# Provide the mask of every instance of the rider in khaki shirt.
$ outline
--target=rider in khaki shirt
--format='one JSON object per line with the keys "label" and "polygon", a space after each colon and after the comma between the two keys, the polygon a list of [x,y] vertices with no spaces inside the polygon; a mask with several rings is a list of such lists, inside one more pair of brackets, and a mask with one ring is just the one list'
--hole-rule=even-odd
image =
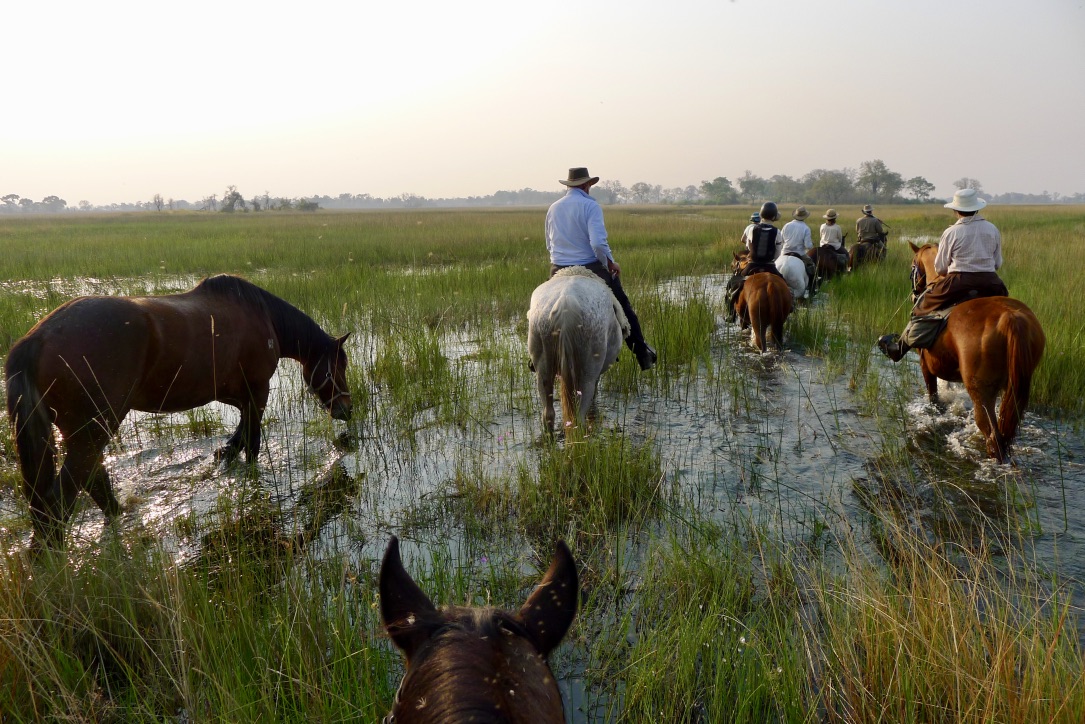
{"label": "rider in khaki shirt", "polygon": [[884,242],[884,235],[888,233],[888,228],[884,225],[882,221],[873,215],[873,207],[869,204],[863,207],[864,216],[858,219],[856,223],[857,241],[862,242],[866,241],[873,242]]}

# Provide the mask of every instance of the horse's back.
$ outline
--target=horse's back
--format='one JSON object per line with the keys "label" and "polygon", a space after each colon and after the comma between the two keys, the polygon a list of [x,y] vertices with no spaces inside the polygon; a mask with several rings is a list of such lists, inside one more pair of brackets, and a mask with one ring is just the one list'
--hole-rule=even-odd
{"label": "horse's back", "polygon": [[806,290],[808,279],[803,262],[799,259],[785,254],[780,256],[775,262],[777,268],[783,276],[792,294],[796,298],[801,297]]}
{"label": "horse's back", "polygon": [[928,351],[932,371],[939,377],[951,381],[961,381],[979,374],[985,369],[984,377],[1003,378],[1012,363],[1025,367],[1030,374],[1038,363],[1045,346],[1045,336],[1039,321],[1034,312],[1022,301],[1008,297],[995,296],[967,300],[954,307],[948,318],[946,329]]}
{"label": "horse's back", "polygon": [[[542,334],[552,334],[559,329],[565,332],[572,332],[582,340],[605,340],[609,347],[611,342],[620,345],[621,331],[615,311],[615,300],[608,287],[600,280],[583,276],[555,276],[537,287],[533,293],[528,314],[529,326]],[[615,345],[615,357],[618,349]]]}

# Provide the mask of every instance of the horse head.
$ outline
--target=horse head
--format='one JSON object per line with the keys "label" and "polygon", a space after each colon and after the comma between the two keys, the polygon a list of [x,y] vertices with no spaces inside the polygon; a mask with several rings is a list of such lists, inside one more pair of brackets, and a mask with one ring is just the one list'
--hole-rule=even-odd
{"label": "horse head", "polygon": [[406,657],[406,671],[387,722],[437,722],[466,720],[564,722],[560,692],[545,658],[561,641],[575,617],[580,596],[576,565],[566,544],[559,541],[547,573],[516,614],[489,608],[452,607],[437,609],[402,566],[397,537],[391,537],[380,570],[379,585],[382,622],[391,639]]}
{"label": "horse head", "polygon": [[308,387],[318,398],[334,420],[350,420],[352,413],[352,401],[346,378],[346,372],[348,361],[344,348],[344,344],[349,336],[349,332],[341,337],[335,339],[318,355],[302,362],[303,375]]}
{"label": "horse head", "polygon": [[913,242],[908,243],[914,254],[911,274],[913,290],[913,299],[917,299],[929,284],[939,280],[941,276],[935,270],[934,262],[937,252],[937,246],[926,244],[917,247]]}
{"label": "horse head", "polygon": [[736,274],[745,268],[749,262],[749,255],[747,251],[740,252],[742,253],[734,252],[733,253],[732,273]]}

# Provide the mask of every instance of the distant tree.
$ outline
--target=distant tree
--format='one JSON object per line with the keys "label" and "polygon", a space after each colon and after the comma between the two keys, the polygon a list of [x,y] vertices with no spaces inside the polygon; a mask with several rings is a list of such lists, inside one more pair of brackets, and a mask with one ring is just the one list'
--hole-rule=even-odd
{"label": "distant tree", "polygon": [[775,175],[768,180],[769,189],[766,195],[779,202],[798,202],[803,200],[805,188],[803,184],[789,176],[785,175]]}
{"label": "distant tree", "polygon": [[163,197],[157,193],[152,196],[152,203],[157,211],[161,212],[164,206],[164,202]]}
{"label": "distant tree", "polygon": [[291,210],[293,207],[293,201],[290,199],[284,197],[278,198],[277,207],[280,210]]}
{"label": "distant tree", "polygon": [[913,195],[916,200],[922,202],[927,200],[935,190],[935,185],[931,183],[921,176],[917,176],[910,179],[905,183],[905,187],[908,192]]}
{"label": "distant tree", "polygon": [[217,194],[212,194],[201,200],[201,210],[216,211],[218,202],[217,198]]}
{"label": "distant tree", "polygon": [[883,161],[879,159],[871,161],[865,161],[860,166],[857,184],[864,191],[868,189],[875,200],[883,199],[888,200],[896,196],[904,184],[902,176],[898,173],[889,170]]}
{"label": "distant tree", "polygon": [[654,185],[644,182],[637,182],[631,186],[629,190],[631,194],[633,203],[640,204],[645,204],[658,203],[662,195],[662,187],[659,185]]}
{"label": "distant tree", "polygon": [[722,205],[735,204],[739,201],[738,193],[728,178],[720,176],[710,181],[702,181],[700,187],[700,191],[703,195],[706,202],[710,204]]}
{"label": "distant tree", "polygon": [[17,194],[8,194],[0,198],[4,203],[7,206],[13,207],[17,205],[21,197]]}
{"label": "distant tree", "polygon": [[28,212],[32,210],[36,203],[32,199],[26,198],[21,198],[18,203],[24,211]]}
{"label": "distant tree", "polygon": [[258,212],[262,210],[259,196],[254,196],[250,203],[251,203],[254,212]]}
{"label": "distant tree", "polygon": [[627,203],[631,200],[632,195],[630,189],[623,186],[619,180],[607,180],[593,187],[591,192],[599,204],[608,205]]}
{"label": "distant tree", "polygon": [[91,203],[87,200],[80,200],[78,203],[78,208],[82,211],[87,212],[93,209]]}
{"label": "distant tree", "polygon": [[739,186],[742,200],[748,203],[754,203],[765,200],[768,190],[768,183],[762,178],[754,174],[749,170],[746,170],[743,176],[738,179]]}
{"label": "distant tree", "polygon": [[[296,202],[295,207],[297,210],[307,212],[314,212],[319,210],[320,206],[318,202],[313,200],[301,199]],[[414,197],[425,201],[424,197]]]}
{"label": "distant tree", "polygon": [[977,193],[981,193],[983,190],[981,182],[973,178],[963,177],[953,182],[954,187],[959,190],[966,188],[970,188],[975,189]]}
{"label": "distant tree", "polygon": [[49,213],[58,213],[64,211],[67,206],[67,202],[55,195],[51,195],[44,198],[41,203],[43,210]]}
{"label": "distant tree", "polygon": [[808,173],[803,178],[806,188],[804,199],[811,202],[832,205],[848,200],[853,196],[855,189],[852,174],[849,170],[832,170],[818,169]]}
{"label": "distant tree", "polygon": [[239,209],[243,211],[247,211],[246,203],[241,195],[238,191],[236,186],[230,184],[224,194],[222,201],[221,212],[232,213]]}

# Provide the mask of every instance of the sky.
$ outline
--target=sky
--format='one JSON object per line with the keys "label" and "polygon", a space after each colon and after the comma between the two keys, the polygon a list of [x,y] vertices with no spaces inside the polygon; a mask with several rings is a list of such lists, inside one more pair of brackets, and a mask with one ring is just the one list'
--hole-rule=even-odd
{"label": "sky", "polygon": [[407,193],[433,198],[489,195],[498,190],[559,190],[570,166],[585,166],[604,179],[685,187],[723,176],[735,181],[744,174],[801,176],[812,170],[852,168],[877,158],[906,179],[922,175],[947,197],[958,177],[978,178],[987,193],[1085,192],[1085,0],[650,0],[558,2],[386,0],[147,3],[143,0],[11,2],[0,17],[0,192],[38,200],[53,194],[73,205],[149,201],[155,195],[194,202],[234,185],[246,198],[362,194],[388,198]]}

